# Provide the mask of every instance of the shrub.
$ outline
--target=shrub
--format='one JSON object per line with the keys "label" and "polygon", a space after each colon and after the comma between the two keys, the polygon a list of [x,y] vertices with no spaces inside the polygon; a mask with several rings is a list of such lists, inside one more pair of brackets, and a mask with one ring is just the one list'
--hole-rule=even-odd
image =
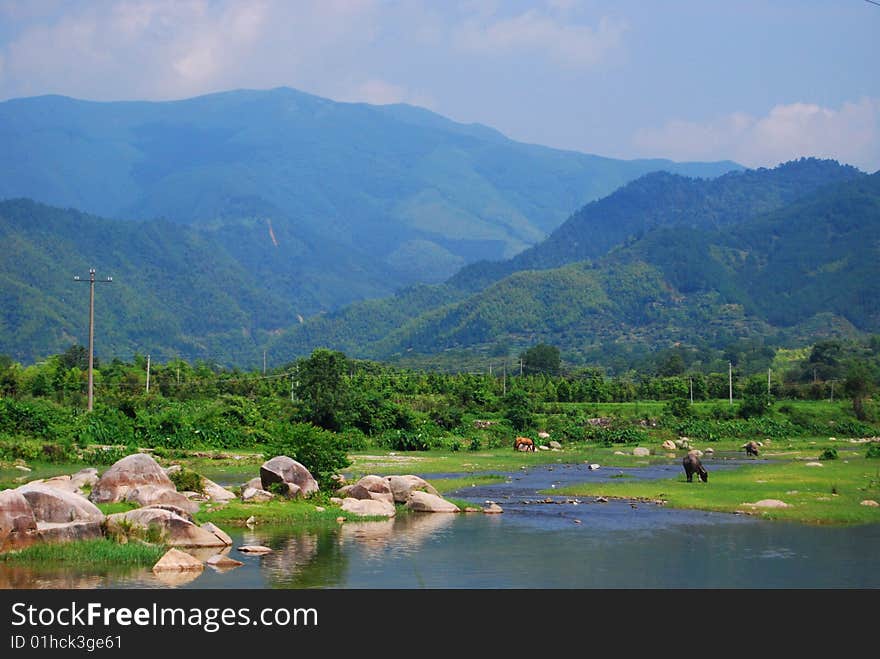
{"label": "shrub", "polygon": [[826,448],[822,453],[819,458],[821,460],[834,460],[839,458],[837,449],[833,448]]}
{"label": "shrub", "polygon": [[386,434],[383,438],[382,444],[391,450],[402,451],[426,451],[430,449],[427,439],[420,433],[409,431],[397,431]]}
{"label": "shrub", "polygon": [[320,487],[326,489],[335,488],[331,477],[350,464],[339,436],[334,433],[307,423],[297,423],[293,424],[279,423],[273,430],[272,439],[266,446],[264,453],[267,460],[280,455],[287,455],[304,465],[318,482]]}
{"label": "shrub", "polygon": [[675,418],[687,418],[693,416],[693,411],[689,401],[687,398],[679,397],[670,400],[665,406],[664,411]]}
{"label": "shrub", "polygon": [[186,468],[170,473],[169,477],[179,492],[184,491],[204,493],[204,483],[202,477],[196,472]]}
{"label": "shrub", "polygon": [[868,448],[865,457],[872,459],[876,459],[880,458],[880,443],[876,442],[872,442]]}

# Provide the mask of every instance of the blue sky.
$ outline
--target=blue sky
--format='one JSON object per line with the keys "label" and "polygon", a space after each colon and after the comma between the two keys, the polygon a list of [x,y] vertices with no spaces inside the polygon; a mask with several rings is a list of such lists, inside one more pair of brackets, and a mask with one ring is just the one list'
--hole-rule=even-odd
{"label": "blue sky", "polygon": [[749,166],[769,166],[800,156],[832,157],[873,173],[880,166],[880,7],[862,0],[547,0],[543,1],[215,0],[0,0],[0,99],[55,93],[94,100],[173,99],[236,88],[267,88],[285,85],[337,100],[379,103],[405,102],[426,107],[458,121],[485,123],[518,140],[616,157],[667,157],[679,160],[732,159]]}

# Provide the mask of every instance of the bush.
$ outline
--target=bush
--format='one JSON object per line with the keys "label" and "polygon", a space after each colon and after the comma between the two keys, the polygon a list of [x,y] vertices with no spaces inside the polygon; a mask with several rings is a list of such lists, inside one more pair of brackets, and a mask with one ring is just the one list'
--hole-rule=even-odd
{"label": "bush", "polygon": [[323,489],[334,489],[335,485],[331,478],[350,464],[339,436],[308,423],[297,423],[293,424],[279,423],[273,430],[272,439],[266,446],[264,453],[267,460],[280,455],[286,455],[298,461],[307,468]]}
{"label": "bush", "polygon": [[865,457],[871,459],[880,459],[880,443],[876,442],[872,442],[868,448]]}
{"label": "bush", "polygon": [[676,418],[688,418],[693,416],[693,411],[689,401],[687,398],[680,397],[671,399],[665,406],[664,410],[666,413]]}
{"label": "bush", "polygon": [[183,468],[178,471],[173,472],[168,476],[174,484],[178,492],[188,491],[193,492],[204,493],[204,483],[202,477],[196,472],[186,468]]}
{"label": "bush", "polygon": [[822,453],[819,458],[821,460],[834,460],[839,458],[837,449],[833,448],[826,448]]}
{"label": "bush", "polygon": [[387,448],[398,451],[426,451],[431,448],[426,438],[420,433],[399,430],[392,433],[386,434],[382,439],[382,444]]}

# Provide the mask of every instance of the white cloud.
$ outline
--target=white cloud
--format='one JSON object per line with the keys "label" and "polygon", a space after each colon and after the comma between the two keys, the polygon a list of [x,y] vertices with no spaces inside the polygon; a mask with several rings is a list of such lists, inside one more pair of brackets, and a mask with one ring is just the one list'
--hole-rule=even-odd
{"label": "white cloud", "polygon": [[339,57],[338,50],[348,56],[375,37],[373,16],[378,5],[375,0],[315,0],[292,3],[285,0],[258,0],[244,3],[234,0],[110,0],[104,3],[71,4],[65,12],[48,12],[27,22],[0,51],[6,63],[6,74],[0,85],[0,98],[45,93],[61,93],[83,98],[103,99],[124,98],[177,98],[234,87],[262,87],[293,85],[317,78],[320,65]]}
{"label": "white cloud", "polygon": [[806,103],[796,103],[774,106],[766,116],[757,117],[744,113],[734,113],[705,122],[671,121],[660,129],[644,129],[637,132],[632,140],[636,148],[643,156],[659,156],[682,160],[731,159],[750,167],[769,166],[804,156],[832,158],[872,172],[880,168],[880,98],[864,98],[856,102],[847,102],[837,109]]}
{"label": "white cloud", "polygon": [[590,68],[603,60],[607,54],[620,46],[622,35],[627,30],[625,23],[604,17],[600,19],[596,27],[580,24],[563,22],[534,8],[518,15],[507,18],[469,18],[458,29],[455,39],[456,44],[463,50],[490,55],[505,55],[525,52],[543,54],[562,64],[572,68]]}
{"label": "white cloud", "polygon": [[381,79],[371,78],[359,84],[354,85],[347,91],[335,96],[338,100],[353,102],[363,102],[378,105],[401,103],[406,103],[426,108],[432,108],[434,104],[433,97]]}

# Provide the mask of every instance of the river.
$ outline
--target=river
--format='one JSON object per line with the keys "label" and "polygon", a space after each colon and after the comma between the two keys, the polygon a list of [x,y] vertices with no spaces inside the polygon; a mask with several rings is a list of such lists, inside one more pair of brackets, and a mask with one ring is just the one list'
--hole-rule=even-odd
{"label": "river", "polygon": [[670,509],[660,505],[613,500],[599,504],[592,498],[551,497],[548,504],[538,489],[623,475],[638,478],[667,478],[681,472],[677,465],[587,470],[586,465],[557,465],[531,468],[509,475],[506,482],[460,490],[449,495],[475,502],[497,501],[504,509],[504,514],[407,514],[385,522],[345,523],[336,528],[310,532],[276,525],[229,530],[235,544],[266,544],[275,550],[264,556],[243,555],[234,548],[229,553],[245,565],[223,573],[207,567],[203,573],[157,576],[145,569],[104,571],[40,569],[0,565],[0,585],[15,588],[433,588],[549,588],[880,588],[880,525],[826,527],[757,519],[743,515]]}

